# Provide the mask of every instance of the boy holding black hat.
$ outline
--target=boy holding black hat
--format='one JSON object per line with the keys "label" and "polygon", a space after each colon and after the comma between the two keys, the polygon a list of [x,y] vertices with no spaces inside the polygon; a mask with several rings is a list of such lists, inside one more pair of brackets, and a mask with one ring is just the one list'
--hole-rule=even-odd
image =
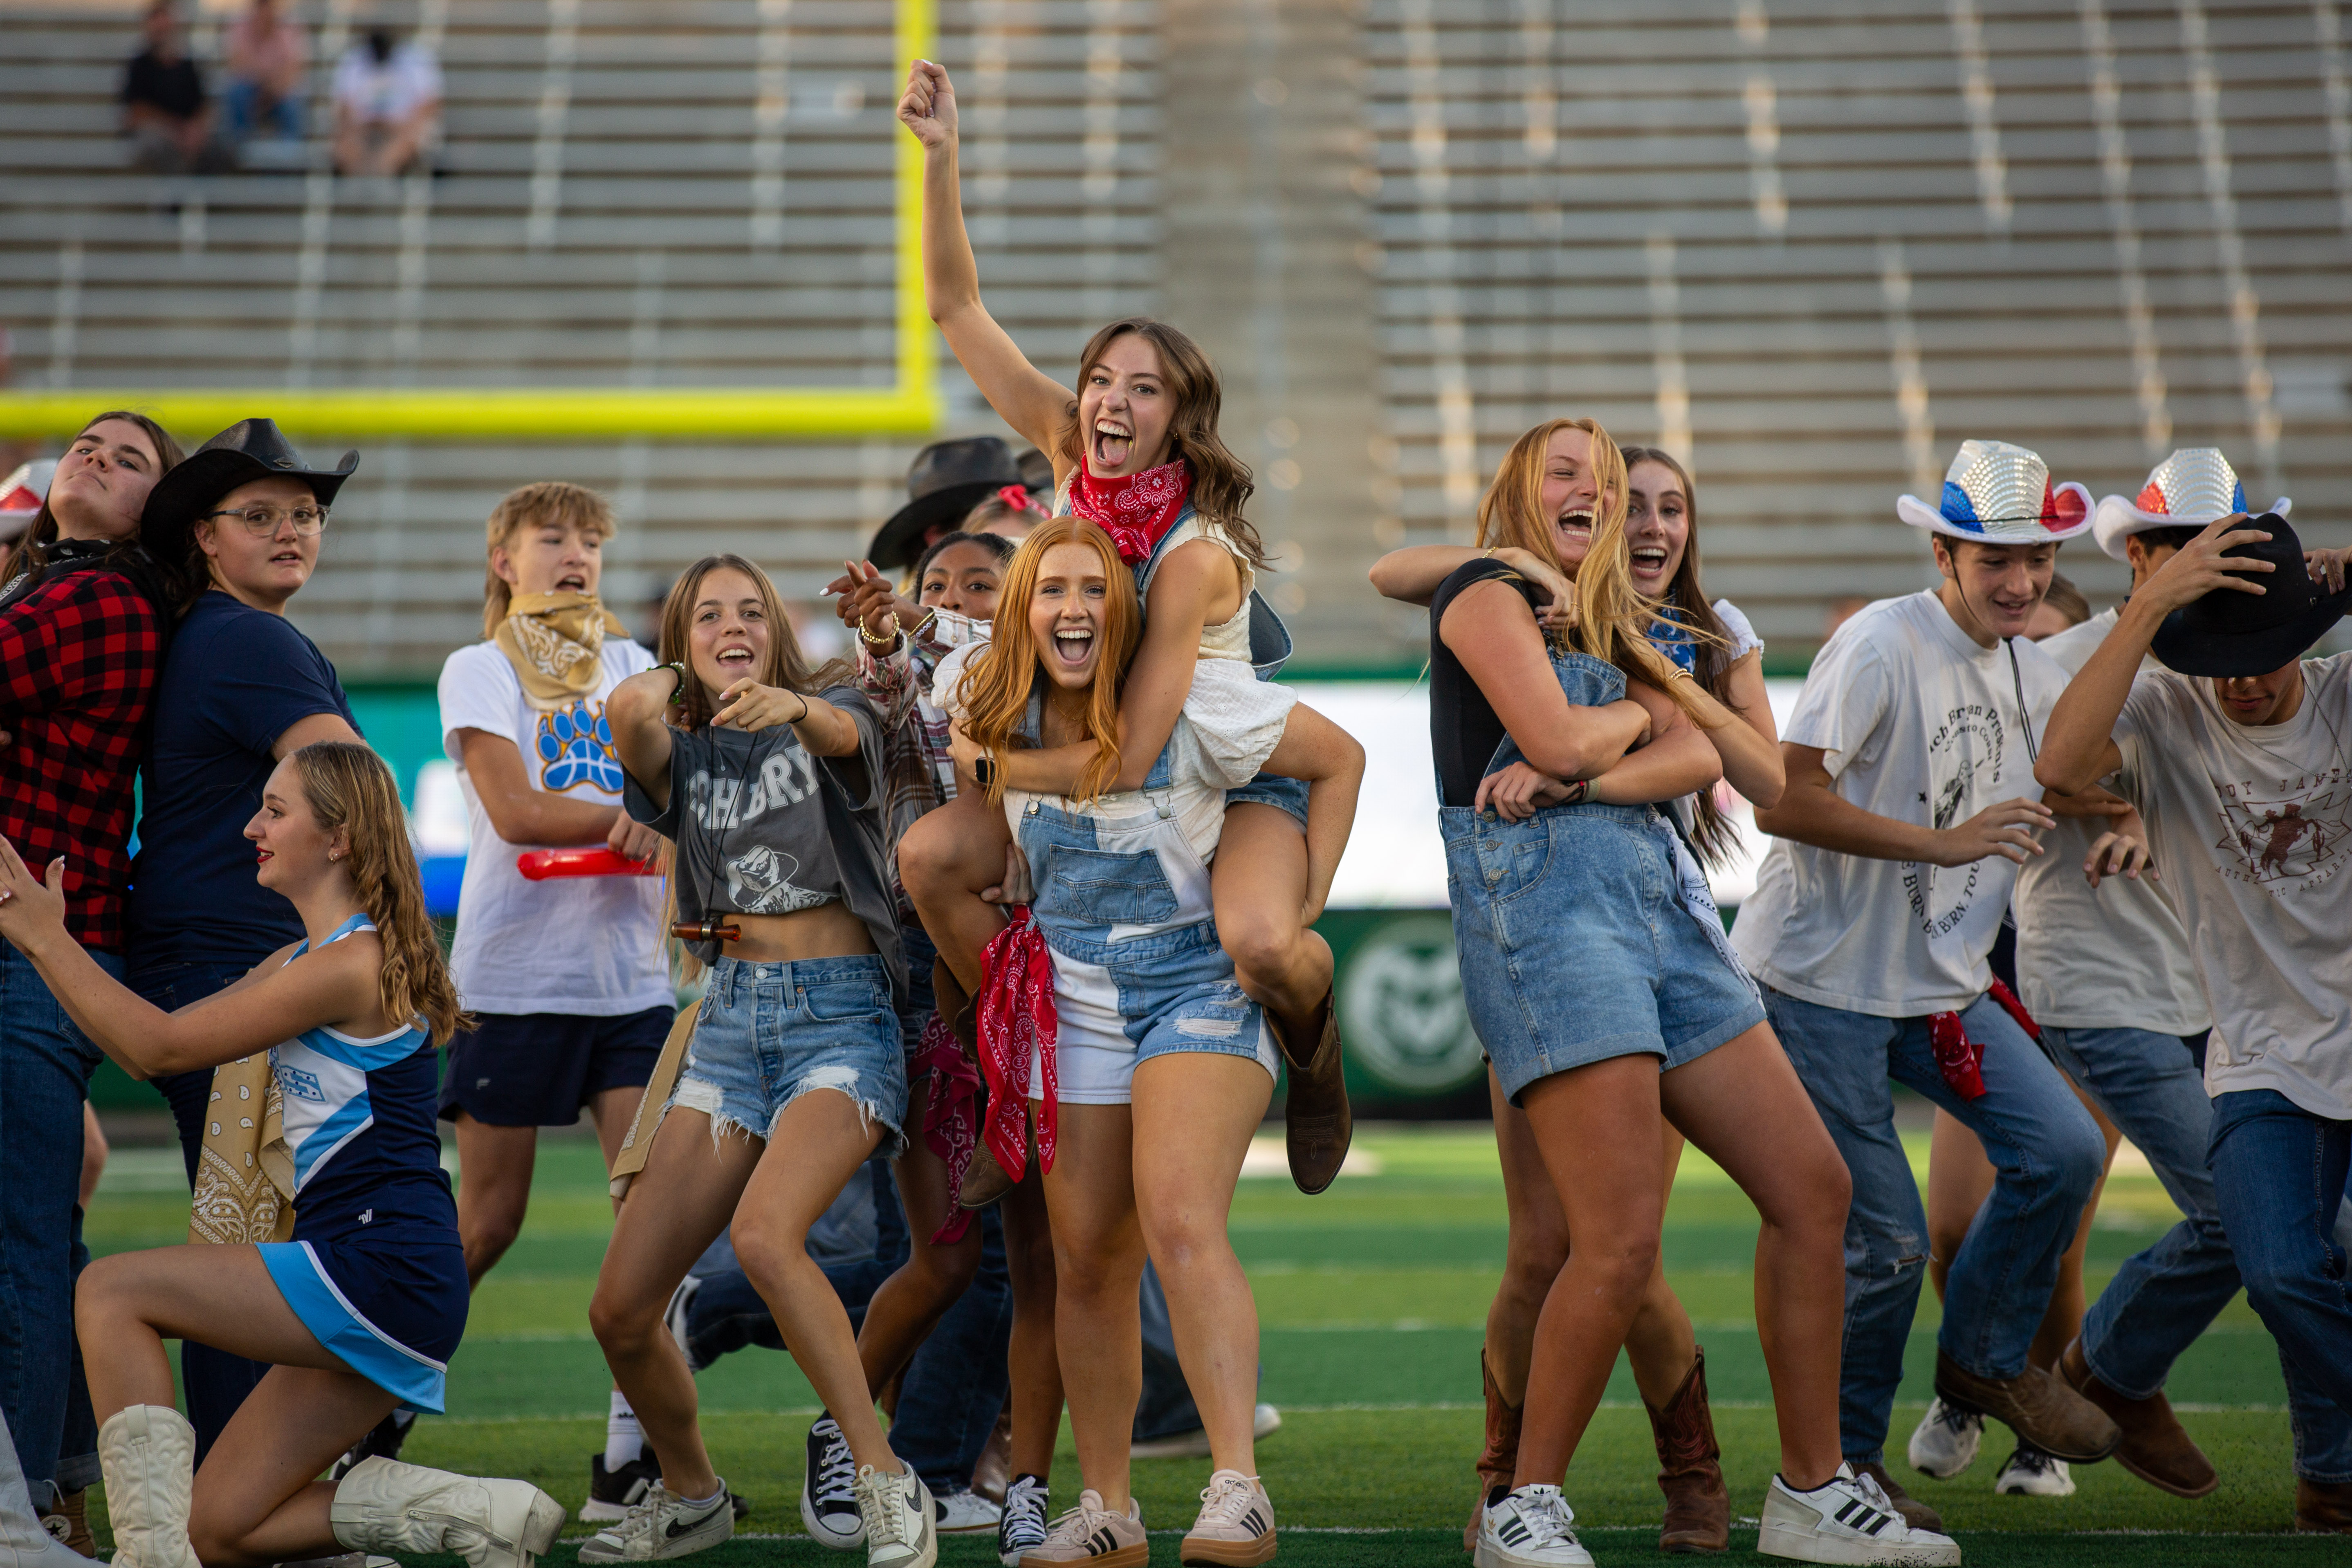
{"label": "boy holding black hat", "polygon": [[[2352,656],[2301,657],[2352,606],[2344,551],[2305,552],[2283,518],[2233,514],[2205,528],[2147,578],[2053,709],[2035,776],[2069,794],[2105,779],[2140,811],[2178,907],[2213,1024],[2204,1070],[2215,1110],[2209,1159],[2223,1222],[2253,1306],[2277,1341],[2294,1383],[2352,1412],[2352,1309],[2343,1247],[2333,1237],[2352,1155]],[[2304,1529],[2352,1530],[2352,1473],[2298,1475],[2296,1524]],[[2317,1468],[2308,1451],[2298,1456],[2298,1471]],[[2167,668],[2141,669],[2148,651]]]}

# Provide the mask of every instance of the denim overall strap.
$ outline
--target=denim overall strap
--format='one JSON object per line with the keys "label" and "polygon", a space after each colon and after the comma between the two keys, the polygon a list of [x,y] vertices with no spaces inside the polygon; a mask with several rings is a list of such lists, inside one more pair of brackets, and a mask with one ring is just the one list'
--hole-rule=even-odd
{"label": "denim overall strap", "polygon": [[[1271,680],[1278,675],[1294,650],[1294,641],[1282,619],[1255,585],[1250,592],[1249,660],[1259,680]],[[1189,499],[1172,527],[1155,544],[1147,559],[1134,567],[1139,598],[1148,595],[1150,584],[1166,553],[1169,543],[1186,522],[1197,515]]]}

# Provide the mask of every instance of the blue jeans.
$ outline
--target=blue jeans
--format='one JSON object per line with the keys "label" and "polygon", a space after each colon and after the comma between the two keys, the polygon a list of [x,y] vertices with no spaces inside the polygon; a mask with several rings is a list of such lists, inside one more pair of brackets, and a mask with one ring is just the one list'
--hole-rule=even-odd
{"label": "blue jeans", "polygon": [[302,110],[299,93],[275,100],[265,108],[261,90],[257,83],[233,78],[226,83],[223,97],[228,132],[232,140],[242,142],[266,128],[269,134],[282,140],[299,140],[303,134]]}
{"label": "blue jeans", "polygon": [[2229,1091],[2215,1097],[2210,1163],[2222,1218],[2234,1246],[2251,1303],[2276,1341],[2288,1378],[2299,1474],[2315,1480],[2352,1481],[2352,1453],[2341,1442],[2330,1452],[2326,1440],[2352,1407],[2352,1289],[2347,1289],[2347,1253],[2336,1231],[2352,1163],[2352,1121],[2327,1120],[2304,1110],[2274,1089]]}
{"label": "blue jeans", "polygon": [[[223,1429],[269,1367],[189,1340],[182,1343],[182,1373],[190,1420],[196,1435],[196,1462],[200,1464]],[[174,1011],[211,996],[238,980],[253,966],[248,963],[172,963],[137,967],[125,983],[143,998],[164,1011]],[[172,1110],[192,1192],[202,1142],[205,1111],[210,1096],[213,1069],[207,1068],[151,1079]]]}
{"label": "blue jeans", "polygon": [[[72,1284],[87,1254],[80,1242],[78,1198],[83,1152],[83,1104],[101,1052],[69,1018],[28,960],[11,946],[0,942],[0,1403],[34,1503],[46,1503],[57,1475],[76,1362]],[[91,949],[90,955],[109,975],[120,977],[123,963],[118,955]]]}
{"label": "blue jeans", "polygon": [[2022,1374],[2062,1260],[2104,1162],[2105,1142],[2095,1124],[2043,1053],[1990,996],[1979,998],[1960,1013],[1969,1038],[1982,1047],[1983,1096],[1963,1101],[1946,1085],[1932,1055],[1927,1017],[1886,1018],[1814,1005],[1766,987],[1767,1015],[1850,1170],[1853,1194],[1845,1236],[1846,1287],[1841,1403],[1842,1452],[1855,1463],[1880,1461],[1927,1261],[1927,1216],[1894,1122],[1890,1079],[1901,1082],[1951,1113],[1978,1135],[1996,1170],[1995,1186],[1950,1264],[1938,1349],[1961,1369],[1977,1376],[2002,1380]]}

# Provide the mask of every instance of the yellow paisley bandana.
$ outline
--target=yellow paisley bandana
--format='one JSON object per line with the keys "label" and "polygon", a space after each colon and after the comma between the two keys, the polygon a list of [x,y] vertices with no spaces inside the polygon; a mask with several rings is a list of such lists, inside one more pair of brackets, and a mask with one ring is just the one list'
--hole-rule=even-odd
{"label": "yellow paisley bandana", "polygon": [[289,1240],[294,1228],[294,1163],[283,1127],[283,1100],[266,1051],[219,1065],[215,1069],[199,1156],[188,1236],[191,1244],[257,1244]]}
{"label": "yellow paisley bandana", "polygon": [[494,640],[514,668],[527,697],[535,708],[550,711],[566,708],[593,693],[602,677],[601,650],[606,636],[627,637],[626,629],[592,594],[561,593],[516,595]]}

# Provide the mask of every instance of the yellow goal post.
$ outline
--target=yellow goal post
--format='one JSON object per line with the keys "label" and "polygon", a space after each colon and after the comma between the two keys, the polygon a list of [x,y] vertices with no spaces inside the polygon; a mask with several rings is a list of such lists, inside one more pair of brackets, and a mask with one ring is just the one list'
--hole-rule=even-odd
{"label": "yellow goal post", "polygon": [[[446,439],[765,438],[818,439],[927,433],[936,427],[940,411],[931,364],[931,323],[924,302],[920,237],[923,153],[919,143],[894,127],[895,384],[888,387],[777,388],[305,387],[142,388],[132,386],[0,389],[0,437],[69,437],[94,410],[135,407],[179,432],[210,432],[263,412],[289,428],[352,437]],[[930,55],[935,35],[935,0],[894,0],[897,65]]]}

